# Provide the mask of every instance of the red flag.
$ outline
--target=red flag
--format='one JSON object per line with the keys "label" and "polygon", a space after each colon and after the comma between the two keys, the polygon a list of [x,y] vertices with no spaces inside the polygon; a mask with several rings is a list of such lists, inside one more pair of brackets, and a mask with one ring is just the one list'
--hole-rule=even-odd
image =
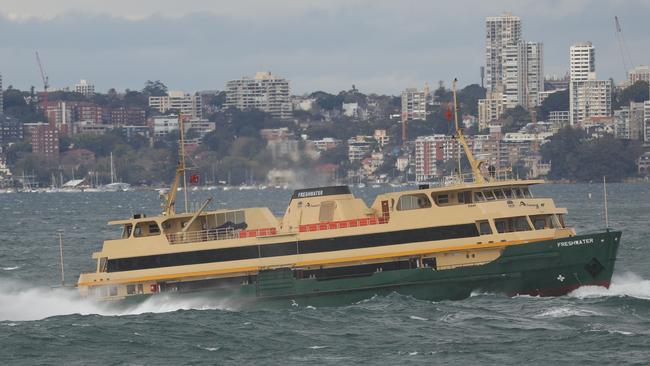
{"label": "red flag", "polygon": [[448,105],[447,111],[445,113],[445,118],[450,122],[452,118],[452,114],[451,105]]}
{"label": "red flag", "polygon": [[198,173],[197,173],[190,175],[190,184],[199,184],[200,177]]}

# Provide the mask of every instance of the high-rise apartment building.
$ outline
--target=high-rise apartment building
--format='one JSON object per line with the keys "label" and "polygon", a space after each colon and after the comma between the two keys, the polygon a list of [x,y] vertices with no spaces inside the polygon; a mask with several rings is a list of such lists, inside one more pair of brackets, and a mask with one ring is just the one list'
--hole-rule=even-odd
{"label": "high-rise apartment building", "polygon": [[588,119],[592,117],[602,117],[611,115],[611,94],[612,88],[611,81],[607,80],[596,80],[595,55],[595,49],[591,42],[575,43],[570,48],[570,82],[569,86],[570,94],[570,124],[576,126],[581,126]]}
{"label": "high-rise apartment building", "polygon": [[486,87],[488,91],[501,93],[505,109],[513,108],[519,105],[527,109],[535,107],[540,103],[538,93],[544,91],[543,66],[543,45],[539,42],[529,42],[522,39],[522,28],[520,18],[507,13],[501,16],[486,18]]}
{"label": "high-rise apartment building", "polygon": [[166,113],[171,110],[173,110],[185,116],[189,116],[191,118],[202,118],[202,99],[200,94],[196,93],[192,95],[184,93],[181,91],[171,91],[165,96],[149,96],[149,107],[156,109],[162,113]]}
{"label": "high-rise apartment building", "polygon": [[87,80],[82,79],[75,85],[74,90],[75,92],[80,93],[86,96],[91,96],[95,94],[95,88],[94,84],[90,84]]}
{"label": "high-rise apartment building", "polygon": [[482,130],[488,128],[490,123],[498,120],[505,110],[504,105],[504,101],[502,93],[492,92],[488,91],[485,99],[480,99],[478,102],[478,121],[479,129]]}
{"label": "high-rise apartment building", "polygon": [[644,139],[644,143],[646,146],[650,145],[650,100],[644,102],[644,119],[643,123]]}
{"label": "high-rise apartment building", "polygon": [[650,67],[643,65],[638,66],[628,71],[628,81],[630,85],[631,85],[638,81],[644,81],[650,83]]}
{"label": "high-rise apartment building", "polygon": [[570,70],[569,74],[570,82],[577,81],[584,81],[588,80],[591,73],[595,73],[595,49],[591,42],[585,42],[583,43],[576,43],[570,47]]}
{"label": "high-rise apartment building", "polygon": [[544,91],[543,64],[543,44],[539,42],[518,41],[517,43],[506,46],[503,53],[503,92],[504,104],[507,109],[513,108],[519,105],[527,109],[535,107],[539,105],[539,93]]}
{"label": "high-rise apartment building", "polygon": [[406,88],[401,95],[401,105],[402,119],[407,121],[414,120],[426,120],[426,110],[427,94],[425,91],[421,91],[415,88]]}
{"label": "high-rise apartment building", "polygon": [[278,119],[290,119],[292,112],[292,106],[290,98],[290,92],[289,81],[270,72],[257,72],[253,78],[245,77],[227,82],[226,87],[226,107],[237,108],[241,110],[246,110],[257,109],[268,113]]}
{"label": "high-rise apartment building", "polygon": [[0,74],[0,114],[1,116],[4,112],[3,105],[3,95],[2,78],[2,74]]}
{"label": "high-rise apartment building", "polygon": [[500,16],[486,18],[486,58],[485,79],[486,77],[485,87],[490,91],[496,91],[504,84],[504,54],[508,46],[517,44],[521,39],[522,30],[520,18],[509,13],[506,13]]}

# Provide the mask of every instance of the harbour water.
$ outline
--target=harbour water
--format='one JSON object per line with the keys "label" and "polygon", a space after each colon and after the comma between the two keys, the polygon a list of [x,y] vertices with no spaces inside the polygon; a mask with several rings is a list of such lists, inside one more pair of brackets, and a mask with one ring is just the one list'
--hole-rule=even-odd
{"label": "harbour water", "polygon": [[[94,269],[90,254],[100,249],[102,240],[118,235],[118,229],[105,225],[108,220],[125,218],[135,213],[157,214],[160,210],[157,192],[39,193],[0,193],[0,364],[57,364],[76,365],[101,364],[235,364],[470,364],[648,364],[650,352],[650,184],[612,184],[608,186],[610,227],[624,231],[612,288],[580,288],[567,296],[552,298],[521,296],[510,298],[499,294],[477,293],[467,300],[430,302],[394,294],[344,306],[318,308],[297,306],[253,311],[242,309],[230,299],[211,299],[198,296],[178,300],[156,297],[129,308],[98,304],[78,298],[74,289],[54,287],[60,284],[58,230],[63,230],[66,282],[73,284],[80,272]],[[569,208],[568,223],[583,233],[604,228],[602,184],[581,184],[577,185],[545,185],[534,188],[535,195],[555,197],[556,205]],[[268,189],[264,190],[199,191],[191,195],[197,202],[211,195],[215,198],[213,207],[267,206],[281,216],[292,192],[287,190]],[[368,202],[378,193],[391,187],[377,188],[368,187],[354,191]]]}

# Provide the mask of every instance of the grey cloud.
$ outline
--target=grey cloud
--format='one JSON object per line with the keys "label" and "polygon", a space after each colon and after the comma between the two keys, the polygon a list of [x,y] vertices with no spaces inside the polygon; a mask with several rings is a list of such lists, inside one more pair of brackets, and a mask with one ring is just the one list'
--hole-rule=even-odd
{"label": "grey cloud", "polygon": [[[100,91],[110,87],[140,89],[146,79],[162,79],[173,90],[222,89],[225,81],[260,70],[270,70],[290,79],[295,92],[299,93],[322,89],[334,92],[355,85],[365,92],[396,93],[407,86],[421,86],[426,80],[434,86],[439,79],[448,81],[457,75],[463,84],[478,82],[479,68],[483,63],[484,38],[484,17],[510,10],[523,19],[525,39],[545,42],[545,73],[562,73],[567,69],[569,45],[575,41],[592,40],[597,48],[597,69],[600,77],[623,78],[623,69],[614,36],[613,14],[621,16],[627,42],[636,63],[647,64],[650,60],[650,51],[646,21],[649,1],[595,1],[591,0],[517,1],[457,1],[450,5],[446,2],[409,1],[305,2],[301,1],[257,2],[243,1],[225,10],[209,1],[184,2],[184,12],[176,12],[178,2],[158,1],[152,11],[146,12],[147,1],[134,3],[133,14],[140,14],[142,18],[133,20],[118,12],[119,2],[93,8],[90,1],[72,11],[67,7],[80,2],[63,0],[55,2],[61,6],[52,18],[0,18],[0,70],[6,85],[12,83],[21,89],[40,84],[33,53],[37,48],[42,55],[53,85],[59,87],[70,85],[82,77],[94,81]],[[30,16],[30,2],[21,11]],[[9,6],[5,12],[18,12]]]}

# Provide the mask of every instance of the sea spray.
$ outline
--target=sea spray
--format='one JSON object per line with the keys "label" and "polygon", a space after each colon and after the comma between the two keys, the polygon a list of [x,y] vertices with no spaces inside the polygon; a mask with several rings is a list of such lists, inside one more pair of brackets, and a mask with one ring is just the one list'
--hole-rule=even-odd
{"label": "sea spray", "polygon": [[617,297],[622,297],[626,296],[646,300],[650,300],[650,280],[645,279],[631,272],[625,272],[621,274],[614,274],[611,284],[609,288],[598,286],[587,286],[581,287],[571,292],[568,296],[579,298]]}
{"label": "sea spray", "polygon": [[54,316],[75,314],[88,315],[93,314],[107,316],[113,316],[134,315],[146,313],[163,313],[181,310],[234,310],[238,307],[235,301],[228,299],[217,299],[188,295],[181,297],[168,296],[164,295],[153,296],[140,303],[126,306],[119,303],[101,302],[86,298],[82,298],[75,288],[58,288],[36,287],[20,281],[8,280],[0,283],[0,321],[25,321],[38,320]]}

